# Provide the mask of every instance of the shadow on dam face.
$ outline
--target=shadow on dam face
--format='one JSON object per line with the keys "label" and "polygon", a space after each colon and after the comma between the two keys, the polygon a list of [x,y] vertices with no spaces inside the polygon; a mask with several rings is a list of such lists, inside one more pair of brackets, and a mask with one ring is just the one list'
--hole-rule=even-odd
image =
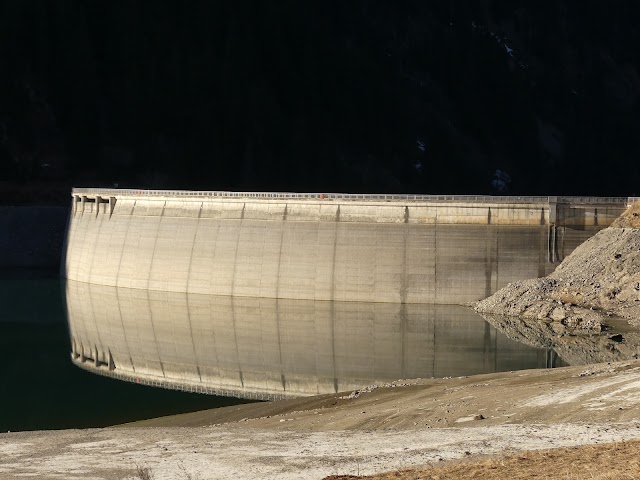
{"label": "shadow on dam face", "polygon": [[553,351],[529,347],[511,340],[496,330],[469,308],[451,305],[367,303],[291,300],[204,295],[121,288],[66,281],[65,291],[73,362],[78,366],[96,373],[128,381],[173,389],[256,399],[274,399],[346,391],[399,379],[455,376],[553,366],[561,362]]}

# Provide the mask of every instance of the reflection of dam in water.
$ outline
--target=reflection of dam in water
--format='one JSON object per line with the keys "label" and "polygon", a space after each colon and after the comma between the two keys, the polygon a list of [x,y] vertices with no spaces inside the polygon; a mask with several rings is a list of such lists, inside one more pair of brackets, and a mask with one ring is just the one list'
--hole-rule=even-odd
{"label": "reflection of dam in water", "polygon": [[443,305],[410,305],[263,299],[161,292],[110,287],[67,281],[66,297],[74,363],[93,372],[129,381],[176,389],[250,398],[269,399],[338,392],[402,378],[455,376],[549,366],[555,362],[554,352],[524,346],[502,335],[468,308]]}

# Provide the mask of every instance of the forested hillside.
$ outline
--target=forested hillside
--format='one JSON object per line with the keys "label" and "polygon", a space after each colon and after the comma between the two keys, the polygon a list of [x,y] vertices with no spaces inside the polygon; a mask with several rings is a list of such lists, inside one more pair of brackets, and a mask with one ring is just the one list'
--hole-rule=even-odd
{"label": "forested hillside", "polygon": [[347,1],[94,1],[0,0],[0,199],[10,202],[29,188],[50,189],[52,198],[72,185],[166,188],[307,191],[630,195],[640,193],[640,8],[635,1],[448,1],[444,2],[351,0]]}

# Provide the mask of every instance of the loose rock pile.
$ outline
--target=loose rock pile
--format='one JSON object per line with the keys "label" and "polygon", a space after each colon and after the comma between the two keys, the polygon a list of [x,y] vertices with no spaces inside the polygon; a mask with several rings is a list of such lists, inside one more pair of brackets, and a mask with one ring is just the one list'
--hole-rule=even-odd
{"label": "loose rock pile", "polygon": [[476,304],[474,309],[480,313],[515,316],[525,319],[534,319],[546,323],[551,330],[557,334],[579,330],[599,331],[604,329],[609,316],[618,315],[640,326],[640,202],[637,202],[608,228],[601,231],[581,245],[559,265],[549,277],[515,282],[505,287],[490,297]]}

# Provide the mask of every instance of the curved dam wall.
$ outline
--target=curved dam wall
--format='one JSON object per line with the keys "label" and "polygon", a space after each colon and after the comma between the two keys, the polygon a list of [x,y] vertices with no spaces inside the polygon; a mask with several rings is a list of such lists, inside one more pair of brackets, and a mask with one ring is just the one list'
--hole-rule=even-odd
{"label": "curved dam wall", "polygon": [[461,306],[334,302],[202,295],[120,288],[69,281],[65,284],[73,363],[91,372],[127,381],[173,389],[246,398],[273,399],[340,392],[404,378],[454,376],[552,366],[554,353],[545,349],[536,349],[511,340],[491,326],[472,310]]}
{"label": "curved dam wall", "polygon": [[598,230],[609,225],[626,207],[627,198],[495,197],[379,196],[355,195],[153,191],[74,189],[72,207],[61,274],[71,280],[109,286],[173,292],[269,298],[400,303],[460,303],[483,299],[511,281],[546,275],[555,268],[555,264]]}

